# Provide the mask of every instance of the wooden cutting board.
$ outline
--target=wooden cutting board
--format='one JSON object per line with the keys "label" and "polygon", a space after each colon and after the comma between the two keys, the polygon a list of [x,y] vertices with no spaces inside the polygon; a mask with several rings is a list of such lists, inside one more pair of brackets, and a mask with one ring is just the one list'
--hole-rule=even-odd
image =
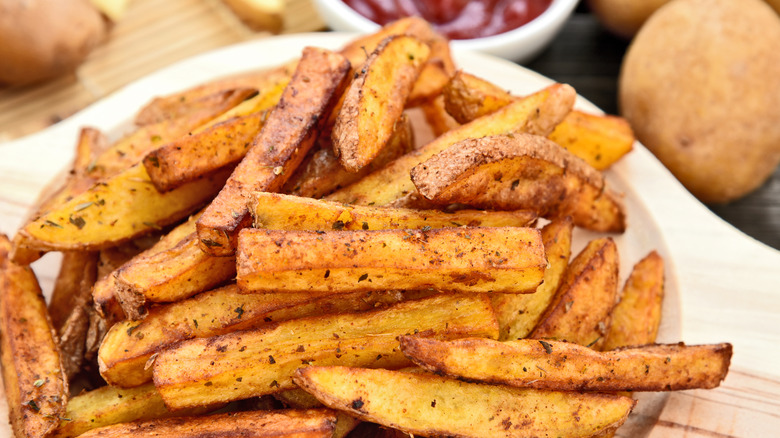
{"label": "wooden cutting board", "polygon": [[[219,0],[132,0],[126,14],[113,26],[105,43],[92,52],[84,64],[73,74],[37,86],[0,88],[0,142],[18,138],[38,131],[67,117],[125,85],[154,71],[188,57],[242,41],[271,36],[269,32],[254,32],[247,27]],[[283,33],[295,33],[321,30],[325,27],[310,0],[288,0],[285,10]]]}

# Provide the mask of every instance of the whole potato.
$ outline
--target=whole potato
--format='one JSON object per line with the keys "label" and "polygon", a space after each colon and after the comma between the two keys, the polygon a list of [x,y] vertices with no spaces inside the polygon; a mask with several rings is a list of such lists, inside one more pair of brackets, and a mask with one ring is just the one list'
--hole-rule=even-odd
{"label": "whole potato", "polygon": [[13,84],[26,84],[36,82],[72,71],[83,61],[91,50],[103,39],[106,32],[106,24],[101,14],[86,0],[0,0],[0,83]]}
{"label": "whole potato", "polygon": [[628,119],[638,139],[650,149],[694,195],[704,202],[721,203],[739,198],[761,185],[780,162],[780,17],[765,3],[759,0],[674,0],[657,11],[635,37],[624,59],[619,80],[619,105],[623,116]]}

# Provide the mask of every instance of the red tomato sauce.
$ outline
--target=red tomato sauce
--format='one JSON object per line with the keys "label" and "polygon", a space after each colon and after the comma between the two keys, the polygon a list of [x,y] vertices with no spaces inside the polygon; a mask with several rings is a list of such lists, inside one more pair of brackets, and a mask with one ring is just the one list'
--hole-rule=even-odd
{"label": "red tomato sauce", "polygon": [[404,17],[417,15],[432,23],[435,29],[451,39],[471,39],[495,35],[515,29],[529,22],[543,13],[550,5],[553,0],[480,0],[476,1],[460,0],[342,0],[350,7],[373,22],[383,25]]}

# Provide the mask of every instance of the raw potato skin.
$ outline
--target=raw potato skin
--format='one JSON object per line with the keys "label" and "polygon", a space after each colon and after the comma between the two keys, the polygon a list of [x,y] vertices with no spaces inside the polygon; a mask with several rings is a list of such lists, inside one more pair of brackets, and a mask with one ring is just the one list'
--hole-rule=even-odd
{"label": "raw potato skin", "polygon": [[100,13],[85,0],[1,0],[0,6],[0,83],[19,85],[29,84],[58,76],[73,71],[104,38],[107,30],[106,25]]}
{"label": "raw potato skin", "polygon": [[737,199],[754,190],[769,177],[780,161],[780,80],[780,19],[769,6],[758,0],[681,0],[668,4],[655,13],[636,36],[624,60],[619,82],[619,102],[623,116],[629,120],[639,140],[649,148],[693,194],[705,203],[722,203]]}

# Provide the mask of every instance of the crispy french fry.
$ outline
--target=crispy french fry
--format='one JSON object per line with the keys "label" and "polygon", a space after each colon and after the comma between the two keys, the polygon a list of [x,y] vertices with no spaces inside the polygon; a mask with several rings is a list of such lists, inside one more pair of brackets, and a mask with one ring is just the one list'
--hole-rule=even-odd
{"label": "crispy french fry", "polygon": [[78,195],[60,207],[24,227],[20,232],[28,235],[35,246],[49,250],[94,250],[109,247],[155,230],[184,218],[209,199],[224,185],[227,175],[224,171],[182,186],[162,195],[152,185],[142,164],[136,165]]}
{"label": "crispy french fry", "polygon": [[343,364],[359,366],[400,368],[408,364],[398,349],[397,336],[409,333],[421,333],[425,335],[446,338],[469,336],[497,337],[497,325],[487,297],[476,295],[439,295],[428,298],[400,303],[383,310],[311,317],[282,322],[272,328],[232,333],[217,337],[185,341],[159,354],[154,363],[154,382],[169,408],[193,406],[269,394],[294,387],[291,378],[295,369],[306,364]]}
{"label": "crispy french fry", "polygon": [[[284,391],[272,395],[287,407],[294,409],[315,409],[325,407],[322,403],[318,401],[315,397],[301,389],[292,389]],[[336,411],[336,426],[333,433],[333,438],[342,438],[346,436],[359,425],[361,421],[340,411]]]}
{"label": "crispy french fry", "polygon": [[90,430],[115,424],[124,423],[133,421],[157,419],[173,416],[194,415],[207,412],[212,408],[196,408],[183,411],[172,412],[167,409],[154,385],[150,383],[145,385],[125,389],[112,386],[106,386],[74,396],[67,402],[67,409],[57,428],[52,433],[52,438],[70,438],[78,436]]}
{"label": "crispy french fry", "polygon": [[90,431],[81,436],[85,438],[112,438],[159,437],[186,438],[228,436],[238,436],[250,438],[292,437],[301,438],[331,438],[335,429],[336,417],[335,412],[325,409],[301,411],[289,410],[235,412],[197,417],[179,417],[119,424]]}
{"label": "crispy french fry", "polygon": [[687,346],[683,344],[653,345],[602,352],[567,342],[535,340],[530,339],[504,342],[476,338],[442,341],[405,336],[401,338],[401,349],[405,355],[418,365],[432,372],[474,381],[550,390],[579,391],[669,391],[717,387],[726,376],[732,353],[731,344],[722,344]]}
{"label": "crispy french fry", "polygon": [[443,98],[439,96],[435,98],[424,102],[419,105],[423,113],[427,123],[436,137],[440,136],[449,131],[458,127],[459,123],[454,120],[445,110],[443,106]]}
{"label": "crispy french fry", "polygon": [[591,346],[607,333],[609,326],[609,315],[615,305],[617,288],[618,262],[617,248],[612,238],[600,238],[590,242],[575,258],[570,264],[552,301],[529,337],[535,339],[546,339],[563,340],[582,345]]}
{"label": "crispy french fry", "polygon": [[[589,114],[575,109],[549,134],[549,138],[584,160],[598,170],[605,170],[626,154],[631,151],[635,140],[634,134],[626,120],[615,116]],[[444,88],[443,94],[447,111],[460,123],[465,123],[495,111],[519,98],[510,94],[494,84],[470,74],[458,71]]]}
{"label": "crispy french fry", "polygon": [[238,232],[251,222],[246,203],[250,192],[258,190],[277,191],[281,188],[306,155],[316,138],[320,121],[326,120],[331,108],[346,85],[350,65],[343,56],[322,49],[306,48],[291,81],[285,89],[278,105],[270,112],[263,128],[245,157],[236,168],[221,191],[206,209],[197,224],[199,242],[202,250],[214,256],[231,256],[235,251]]}
{"label": "crispy french fry", "polygon": [[31,268],[13,263],[9,258],[11,244],[6,236],[0,234],[0,285],[2,292],[0,303],[0,360],[2,364],[2,373],[11,426],[15,435],[26,437],[45,437],[59,424],[59,418],[64,412],[68,394],[68,385],[61,366],[59,352],[40,287]]}
{"label": "crispy french fry", "polygon": [[267,111],[277,104],[285,87],[289,83],[289,78],[282,78],[254,97],[238,105],[212,121],[195,129],[191,135],[183,136],[150,152],[144,157],[143,162],[152,182],[159,191],[164,192],[227,167],[234,166],[244,157],[249,147],[259,132],[267,116]]}
{"label": "crispy french fry", "polygon": [[611,313],[611,323],[603,343],[596,344],[601,350],[611,350],[622,347],[635,346],[655,343],[656,337],[660,323],[664,289],[664,261],[657,252],[653,251],[635,265],[624,287],[621,298]]}
{"label": "crispy french fry", "polygon": [[554,84],[522,100],[513,103],[491,114],[450,131],[422,147],[393,161],[384,168],[371,174],[363,179],[328,196],[333,201],[364,205],[371,203],[378,206],[406,206],[415,199],[416,190],[408,174],[413,167],[462,140],[512,132],[523,132],[543,135],[547,135],[572,108],[576,92],[569,86],[562,84]]}
{"label": "crispy french fry", "polygon": [[95,180],[110,178],[138,164],[147,153],[191,132],[196,128],[212,121],[221,114],[257,93],[256,89],[243,89],[221,91],[215,94],[213,104],[207,105],[202,109],[175,119],[169,119],[143,126],[121,139],[96,158],[90,165],[87,175]]}
{"label": "crispy french fry", "polygon": [[524,338],[534,329],[545,310],[550,304],[568,265],[571,252],[572,224],[570,220],[565,219],[552,222],[542,228],[541,233],[548,264],[542,283],[533,294],[492,294],[491,298],[500,328],[500,340],[511,340]]}
{"label": "crispy french fry", "polygon": [[376,32],[359,37],[346,44],[339,52],[342,55],[348,59],[353,68],[357,69],[361,67],[366,60],[386,38],[398,35],[407,35],[412,36],[422,41],[428,42],[437,36],[429,23],[419,17],[408,17],[393,22],[381,28]]}
{"label": "crispy french fry", "polygon": [[250,210],[256,228],[287,230],[368,230],[391,229],[427,229],[468,226],[475,227],[504,227],[508,226],[521,227],[529,226],[536,218],[535,213],[525,210],[510,212],[495,212],[468,210],[461,210],[450,213],[446,213],[436,210],[420,210],[380,207],[355,206],[328,201],[264,192],[255,192],[250,203]]}
{"label": "crispy french fry", "polygon": [[346,312],[365,311],[421,296],[421,293],[379,292],[359,293],[318,296],[307,293],[284,293],[250,294],[242,293],[235,284],[200,294],[192,298],[167,305],[153,307],[142,321],[122,321],[112,327],[103,340],[99,353],[100,373],[109,384],[127,387],[139,385],[152,380],[151,360],[155,354],[186,339],[211,337],[235,331],[262,327],[272,323],[310,316]]}
{"label": "crispy french fry", "polygon": [[528,437],[547,436],[590,437],[619,426],[625,421],[635,403],[631,398],[608,394],[545,391],[470,383],[428,374],[354,368],[316,366],[298,369],[295,376],[296,384],[313,394],[327,406],[347,412],[361,419],[399,429],[410,434],[425,436],[493,437]]}
{"label": "crispy french fry", "polygon": [[169,119],[179,118],[186,114],[203,105],[202,101],[212,95],[234,89],[248,88],[263,91],[282,81],[287,81],[292,75],[299,60],[294,60],[277,67],[258,71],[252,71],[220,79],[179,92],[153,99],[138,112],[135,119],[136,125],[142,126],[160,122]]}
{"label": "crispy french fry", "polygon": [[410,290],[431,288],[442,291],[457,292],[496,292],[531,293],[541,283],[546,265],[540,234],[536,229],[512,227],[490,228],[475,227],[471,228],[447,228],[427,230],[327,231],[316,232],[246,229],[240,234],[237,261],[237,282],[242,289],[250,291],[287,291],[340,292],[395,289]]}
{"label": "crispy french fry", "polygon": [[575,225],[591,230],[607,232],[623,232],[626,226],[624,209],[617,196],[607,188],[602,174],[558,145],[543,137],[526,134],[511,134],[463,140],[412,168],[411,178],[420,193],[427,199],[439,204],[461,203],[479,208],[504,210],[533,209],[541,216],[549,218],[560,218],[571,216]]}
{"label": "crispy french fry", "polygon": [[319,149],[310,153],[285,185],[281,192],[304,197],[320,198],[331,193],[336,190],[356,182],[370,173],[383,167],[388,163],[414,149],[414,136],[409,118],[404,114],[396,123],[393,133],[385,146],[373,160],[358,172],[348,172],[341,164],[333,152],[332,144],[321,137],[319,141],[321,145]]}
{"label": "crispy french fry", "polygon": [[396,122],[403,113],[405,103],[430,51],[428,45],[413,37],[400,35],[391,37],[383,41],[369,57],[357,73],[347,90],[332,132],[333,146],[334,152],[344,167],[351,172],[357,172],[373,160],[389,140]]}

